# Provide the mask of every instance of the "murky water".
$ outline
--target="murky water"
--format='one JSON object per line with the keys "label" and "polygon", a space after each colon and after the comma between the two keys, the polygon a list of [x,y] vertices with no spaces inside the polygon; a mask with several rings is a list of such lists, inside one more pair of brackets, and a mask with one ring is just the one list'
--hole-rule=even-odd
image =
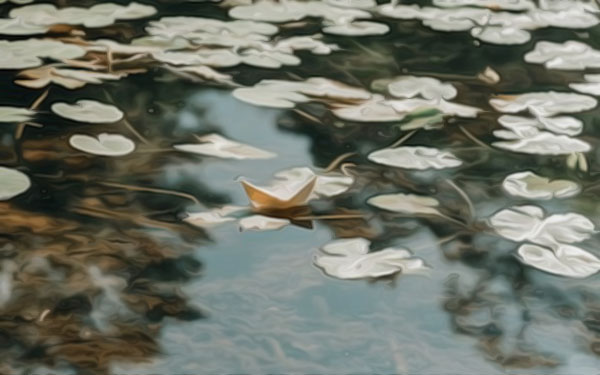
{"label": "murky water", "polygon": [[600,316],[598,228],[598,110],[596,96],[600,94],[600,23],[598,3],[579,1],[439,1],[418,3],[355,1],[208,2],[146,1],[142,3],[86,1],[27,2],[9,1],[0,5],[0,187],[0,374],[212,373],[595,374],[600,364]]}

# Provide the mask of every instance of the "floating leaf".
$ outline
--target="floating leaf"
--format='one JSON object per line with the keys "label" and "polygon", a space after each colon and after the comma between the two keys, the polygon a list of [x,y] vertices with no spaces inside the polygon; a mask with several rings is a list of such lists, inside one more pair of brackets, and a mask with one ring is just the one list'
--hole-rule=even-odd
{"label": "floating leaf", "polygon": [[69,89],[75,89],[80,88],[88,84],[101,84],[105,80],[118,80],[128,75],[124,73],[107,73],[84,70],[72,69],[56,68],[52,66],[43,66],[37,68],[21,71],[18,75],[21,79],[15,81],[16,84],[30,88],[41,88],[46,86],[51,83],[59,85]]}
{"label": "floating leaf", "polygon": [[364,100],[368,99],[372,96],[368,91],[358,88],[351,87],[329,79],[320,77],[314,77],[303,81],[262,80],[252,87],[239,88],[233,91],[233,95],[240,100],[251,104],[277,108],[293,108],[296,103],[301,103],[308,102],[313,99],[350,100]]}
{"label": "floating leaf", "polygon": [[147,17],[157,13],[154,7],[133,2],[126,6],[122,6],[114,3],[104,3],[95,5],[89,8],[69,7],[57,9],[53,4],[35,4],[13,9],[9,13],[10,18],[17,19],[25,24],[48,27],[57,24],[80,25],[87,27],[102,27],[111,25],[117,20],[130,20]]}
{"label": "floating leaf", "polygon": [[546,200],[556,198],[567,198],[576,195],[581,191],[581,187],[575,182],[567,180],[551,180],[545,177],[541,177],[530,171],[525,171],[511,174],[504,179],[502,186],[508,193],[512,195],[530,199],[539,199]]}
{"label": "floating leaf", "polygon": [[516,113],[527,110],[535,116],[550,117],[562,113],[576,113],[591,109],[597,106],[597,102],[594,98],[587,96],[573,93],[557,92],[552,91],[548,92],[527,93],[519,95],[505,96],[499,96],[490,100],[490,105],[499,112],[510,113]]}
{"label": "floating leaf", "polygon": [[453,168],[461,165],[462,161],[449,152],[439,150],[434,148],[419,146],[402,146],[394,148],[386,148],[375,151],[368,155],[369,160],[380,164],[402,168],[423,170],[431,168],[438,169]]}
{"label": "floating leaf", "polygon": [[276,154],[243,144],[229,140],[217,134],[210,134],[198,138],[199,144],[182,144],[172,146],[177,150],[204,155],[222,158],[239,159],[237,160],[250,159],[264,159],[276,157]]}
{"label": "floating leaf", "polygon": [[96,137],[82,134],[77,134],[70,137],[69,144],[74,148],[81,151],[95,155],[104,156],[123,156],[129,154],[135,150],[135,143],[130,139],[118,134],[102,133]]}
{"label": "floating leaf", "polygon": [[0,106],[0,122],[9,123],[17,123],[24,122],[30,120],[35,113],[34,111],[24,108],[15,107],[7,106]]}
{"label": "floating leaf", "polygon": [[267,216],[259,215],[252,215],[239,220],[240,229],[245,231],[250,230],[256,231],[260,231],[277,230],[289,225],[290,225],[290,221],[288,219],[271,217]]}
{"label": "floating leaf", "polygon": [[595,50],[586,44],[576,41],[567,41],[563,43],[557,43],[545,41],[541,41],[536,44],[534,49],[525,55],[525,61],[531,63],[544,64],[545,68],[552,69],[575,70],[583,70],[589,68],[600,68],[600,51]]}
{"label": "floating leaf", "polygon": [[531,8],[523,9],[522,1],[516,1],[505,9],[518,8],[524,12],[498,12],[493,10],[502,9],[507,2],[497,2],[498,8],[488,9],[480,9],[471,7],[470,5],[484,6],[483,4],[492,4],[492,1],[473,1],[464,1],[464,7],[462,1],[445,1],[447,9],[425,6],[398,4],[394,2],[380,6],[378,10],[382,15],[398,19],[410,20],[414,19],[422,21],[423,25],[439,31],[470,31],[472,36],[481,40],[495,44],[523,44],[530,39],[530,30],[549,27],[559,27],[577,29],[592,27],[600,23],[594,13],[598,11],[597,7],[577,2],[569,2],[570,6],[560,9],[552,2],[539,3],[539,8],[532,4]]}
{"label": "floating leaf", "polygon": [[[579,120],[573,117],[565,116],[546,118],[547,117],[530,118],[518,116],[504,115],[497,120],[500,124],[509,129],[520,137],[529,137],[539,134],[538,129],[543,130],[549,130],[555,133],[568,135],[572,136],[580,134],[583,129],[583,123]],[[495,134],[504,134],[500,131],[496,131]]]}
{"label": "floating leaf", "polygon": [[574,278],[586,278],[600,271],[600,259],[588,252],[575,246],[565,245],[558,246],[554,251],[545,247],[529,244],[525,244],[519,247],[518,252],[519,258],[523,263],[546,272],[562,276]]}
{"label": "floating leaf", "polygon": [[30,188],[31,184],[29,177],[23,173],[15,169],[4,167],[0,167],[0,201],[4,200],[8,200],[27,191]]}
{"label": "floating leaf", "polygon": [[183,221],[196,226],[203,228],[207,228],[216,226],[227,222],[231,222],[236,220],[235,218],[228,216],[232,214],[240,211],[246,209],[246,207],[236,206],[224,206],[224,207],[202,212],[198,212],[188,213],[186,218],[183,219]]}
{"label": "floating leaf", "polygon": [[434,198],[411,194],[397,193],[395,194],[385,194],[376,196],[368,199],[367,203],[373,206],[389,211],[410,215],[416,214],[431,215],[441,215],[437,208],[439,205],[439,201]]}
{"label": "floating leaf", "polygon": [[52,112],[64,118],[75,121],[87,123],[113,123],[122,119],[124,115],[123,112],[116,107],[111,105],[92,100],[79,100],[74,104],[62,103],[54,103],[51,107]]}
{"label": "floating leaf", "polygon": [[586,83],[573,83],[569,84],[569,87],[577,91],[587,94],[598,96],[600,96],[600,74],[589,74],[584,76]]}
{"label": "floating leaf", "polygon": [[428,269],[422,259],[413,256],[408,250],[400,248],[388,248],[375,252],[369,253],[370,241],[363,238],[352,238],[333,241],[320,248],[322,252],[317,254],[314,259],[315,265],[321,268],[328,275],[341,279],[377,278],[401,273],[405,274],[418,273],[422,273]]}
{"label": "floating leaf", "polygon": [[490,224],[498,234],[508,239],[519,242],[526,241],[545,246],[554,247],[560,244],[564,244],[580,242],[589,238],[594,232],[594,225],[590,220],[583,216],[575,213],[557,214],[545,217],[544,212],[540,207],[524,205],[525,206],[516,206],[502,210],[495,214],[490,219]]}
{"label": "floating leaf", "polygon": [[423,97],[425,99],[436,99],[434,100],[444,99],[448,100],[456,97],[457,91],[453,85],[447,83],[443,83],[436,79],[428,77],[402,76],[394,79],[388,84],[387,88],[390,94],[396,97],[403,98]]}
{"label": "floating leaf", "polygon": [[[517,134],[510,132],[505,132],[500,135],[504,138],[514,140],[503,142],[495,142],[493,145],[500,148],[522,153],[546,155],[565,155],[575,153],[588,152],[592,147],[586,142],[563,135],[556,135],[551,133],[536,130],[535,133],[527,137],[523,137]],[[498,137],[501,133],[494,132]]]}
{"label": "floating leaf", "polygon": [[83,56],[87,53],[82,47],[53,40],[47,39],[26,39],[28,40],[10,41],[0,40],[0,49],[2,53],[0,56],[0,69],[14,69],[31,68],[39,66],[43,63],[43,58],[48,58],[56,60],[75,59]]}
{"label": "floating leaf", "polygon": [[348,36],[356,36],[379,35],[383,35],[389,32],[389,27],[385,24],[376,22],[366,21],[355,21],[335,25],[331,26],[327,26],[323,28],[323,32],[330,34]]}

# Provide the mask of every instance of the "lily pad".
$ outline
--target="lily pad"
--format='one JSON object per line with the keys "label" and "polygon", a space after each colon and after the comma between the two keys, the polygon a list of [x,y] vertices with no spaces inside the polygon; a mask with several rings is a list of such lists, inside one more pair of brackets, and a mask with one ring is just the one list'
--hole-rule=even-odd
{"label": "lily pad", "polygon": [[577,91],[582,93],[591,95],[600,96],[600,74],[587,74],[589,75],[584,75],[585,83],[573,83],[569,84],[569,87]]}
{"label": "lily pad", "polygon": [[27,24],[42,26],[49,26],[57,24],[82,25],[88,27],[102,27],[111,25],[117,20],[130,20],[142,18],[150,16],[156,13],[156,9],[151,6],[133,2],[125,6],[112,3],[104,3],[95,5],[89,8],[67,7],[58,9],[53,4],[35,4],[13,9],[9,12],[9,16],[14,19],[18,19]]}
{"label": "lily pad", "polygon": [[197,154],[223,158],[243,160],[246,159],[266,159],[275,157],[276,154],[230,140],[223,137],[217,134],[210,134],[198,138],[199,144],[186,144],[174,145],[173,147],[178,150]]}
{"label": "lily pad", "polygon": [[22,86],[35,89],[45,87],[51,83],[56,84],[69,89],[75,89],[80,88],[88,84],[100,84],[107,80],[118,80],[128,75],[124,73],[108,73],[85,70],[63,68],[59,68],[51,66],[43,66],[36,68],[22,71],[17,75],[21,78],[15,81],[15,83]]}
{"label": "lily pad", "polygon": [[401,273],[405,274],[422,273],[428,269],[422,259],[413,256],[408,250],[400,248],[389,248],[369,253],[370,241],[363,238],[350,238],[331,242],[322,247],[320,252],[314,257],[314,263],[327,274],[335,278],[346,279],[377,278]]}
{"label": "lily pad", "polygon": [[35,112],[29,109],[25,108],[6,106],[0,106],[0,122],[7,123],[18,123],[27,121],[31,119],[35,113]]}
{"label": "lily pad", "polygon": [[29,189],[31,185],[31,181],[27,175],[15,169],[4,167],[0,167],[0,201],[8,200],[23,193]]}
{"label": "lily pad", "polygon": [[434,198],[411,194],[397,193],[395,194],[385,194],[376,196],[368,199],[367,203],[378,208],[389,211],[410,215],[439,215],[440,213],[437,208],[439,205],[439,201]]}
{"label": "lily pad", "polygon": [[456,88],[452,85],[447,83],[443,83],[436,79],[428,77],[402,76],[403,77],[398,77],[388,84],[387,88],[390,94],[396,97],[403,98],[411,98],[419,96],[425,99],[444,99],[449,100],[455,98],[457,94]]}
{"label": "lily pad", "polygon": [[282,218],[278,218],[260,215],[253,215],[251,216],[245,217],[239,220],[239,225],[241,230],[246,231],[250,230],[253,231],[261,231],[278,230],[291,224],[290,220]]}
{"label": "lily pad", "polygon": [[494,142],[493,145],[497,147],[515,152],[544,155],[567,155],[577,153],[587,152],[592,148],[589,144],[583,141],[564,135],[556,135],[549,132],[533,130],[535,132],[526,137],[520,135],[513,132],[501,132],[497,131],[493,134],[506,139],[511,139],[508,141]]}
{"label": "lily pad", "polygon": [[117,134],[101,133],[97,137],[81,134],[77,134],[70,137],[69,144],[76,149],[90,154],[102,156],[123,156],[132,153],[135,149],[135,143],[127,137]]}
{"label": "lily pad", "polygon": [[589,68],[600,68],[600,51],[596,50],[584,43],[576,41],[567,41],[563,43],[557,43],[545,41],[541,41],[536,44],[534,49],[525,55],[525,61],[531,63],[543,64],[548,69],[577,70],[583,70]]}
{"label": "lily pad", "polygon": [[525,244],[518,248],[518,253],[520,261],[533,267],[549,273],[572,278],[585,278],[597,273],[600,269],[600,259],[588,252],[575,246],[565,245],[561,245],[553,251],[553,250],[537,245]]}
{"label": "lily pad", "polygon": [[54,103],[51,107],[52,112],[64,118],[75,121],[86,123],[93,123],[97,124],[106,123],[113,123],[122,119],[124,115],[123,112],[116,107],[111,105],[92,100],[79,100],[74,104],[62,103]]}
{"label": "lily pad", "polygon": [[419,146],[403,146],[394,148],[387,148],[376,151],[368,155],[369,160],[380,164],[402,168],[423,170],[432,168],[435,169],[441,169],[457,167],[461,165],[462,161],[449,152],[445,151],[441,151],[435,148]]}
{"label": "lily pad", "polygon": [[569,244],[583,241],[591,237],[595,232],[594,224],[589,219],[582,215],[574,213],[558,214],[547,216],[541,208],[536,206],[525,205],[523,206],[516,206],[502,210],[492,216],[489,220],[490,224],[499,235],[508,239],[518,242],[526,241],[534,243],[542,246],[555,247],[561,244]]}
{"label": "lily pad", "polygon": [[183,221],[192,225],[203,228],[210,228],[225,223],[235,221],[236,218],[228,216],[245,209],[247,207],[237,206],[228,206],[230,205],[208,211],[188,213]]}
{"label": "lily pad", "polygon": [[562,113],[575,113],[585,111],[596,107],[597,102],[594,98],[587,96],[573,93],[557,92],[551,91],[547,92],[528,93],[519,95],[507,96],[499,96],[490,100],[490,105],[499,112],[508,113],[516,113],[527,110],[532,114],[536,116],[549,117]]}
{"label": "lily pad", "polygon": [[540,176],[530,171],[525,171],[511,174],[505,178],[502,184],[503,188],[511,195],[530,199],[536,199],[547,200],[555,198],[567,198],[577,195],[581,190],[580,185],[575,182],[568,180],[551,180],[545,177]]}
{"label": "lily pad", "polygon": [[56,60],[75,59],[83,56],[87,53],[85,49],[77,45],[63,43],[59,41],[47,39],[29,39],[25,40],[11,41],[0,40],[0,49],[2,53],[0,56],[0,69],[16,69],[31,68],[39,66],[43,63],[43,58],[47,58]]}

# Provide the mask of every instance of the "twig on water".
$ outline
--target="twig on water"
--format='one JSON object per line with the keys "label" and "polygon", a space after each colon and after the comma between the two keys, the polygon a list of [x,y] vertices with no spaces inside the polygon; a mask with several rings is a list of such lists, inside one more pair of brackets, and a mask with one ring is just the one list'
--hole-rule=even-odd
{"label": "twig on water", "polygon": [[[25,121],[26,122],[19,123],[15,131],[15,138],[20,139],[24,132],[26,126],[44,127],[43,125],[31,122]],[[35,100],[29,108],[30,110],[34,110],[38,108],[41,104],[47,97],[49,93],[49,87]]]}
{"label": "twig on water", "polygon": [[387,147],[392,148],[397,147],[412,137],[417,131],[418,130],[414,130],[406,134],[398,140],[389,146]]}
{"label": "twig on water", "polygon": [[488,145],[477,138],[475,136],[462,126],[460,125],[458,125],[459,129],[472,141],[477,144],[487,149],[492,150],[494,149]]}
{"label": "twig on water", "polygon": [[463,199],[466,203],[469,210],[470,217],[472,220],[475,216],[475,211],[474,206],[471,200],[463,189],[462,189],[452,181],[450,179],[446,179],[445,182],[455,189],[458,193]]}
{"label": "twig on water", "polygon": [[337,169],[341,162],[342,162],[352,156],[357,155],[357,153],[355,152],[349,152],[341,155],[334,159],[324,170],[325,173],[330,172],[336,169]]}
{"label": "twig on water", "polygon": [[100,185],[112,187],[120,188],[133,191],[141,191],[153,193],[169,195],[176,196],[190,200],[197,204],[201,205],[201,202],[195,197],[189,194],[177,191],[156,188],[144,187],[132,185],[123,184],[111,182],[96,182]]}

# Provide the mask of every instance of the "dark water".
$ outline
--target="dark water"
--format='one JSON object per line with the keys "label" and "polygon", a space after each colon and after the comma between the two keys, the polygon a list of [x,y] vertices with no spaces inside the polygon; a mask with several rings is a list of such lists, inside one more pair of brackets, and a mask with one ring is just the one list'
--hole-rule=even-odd
{"label": "dark water", "polygon": [[[600,26],[578,29],[547,27],[531,31],[531,39],[523,44],[502,45],[476,41],[468,32],[435,31],[416,20],[397,20],[372,12],[374,20],[391,28],[385,35],[347,36],[324,34],[321,41],[341,47],[327,55],[295,51],[302,63],[272,69],[243,64],[215,69],[232,77],[230,81],[192,79],[147,56],[116,64],[111,70],[146,69],[124,77],[71,90],[54,83],[35,90],[14,83],[22,68],[0,70],[0,105],[27,108],[41,98],[30,126],[14,120],[0,123],[0,165],[26,173],[32,184],[25,192],[0,202],[0,374],[310,373],[317,374],[382,373],[407,374],[595,374],[600,364],[600,299],[597,274],[579,278],[555,275],[520,261],[516,253],[522,242],[504,238],[489,220],[496,212],[517,205],[536,205],[549,214],[577,213],[598,226],[598,107],[574,113],[584,126],[577,137],[591,146],[584,156],[588,167],[569,165],[569,154],[549,155],[514,152],[496,146],[499,113],[488,101],[496,95],[556,91],[573,93],[568,85],[600,71],[597,63],[576,70],[552,69],[522,59],[540,41],[580,41],[600,50]],[[390,145],[410,132],[401,128],[412,119],[382,122],[339,119],[332,110],[348,102],[318,98],[291,108],[270,108],[244,103],[231,94],[235,87],[251,86],[264,79],[299,81],[316,75],[374,92],[372,82],[404,75],[431,77],[453,85],[459,94],[451,101],[482,109],[475,118],[439,114],[435,130],[418,129],[402,144],[450,151],[464,163],[457,168],[415,170],[386,166],[369,161],[367,154]],[[186,215],[231,205],[249,206],[240,178],[268,182],[275,172],[303,165],[321,171],[345,153],[353,153],[343,160],[355,182],[342,195],[311,201],[302,215],[312,217],[274,231],[241,231],[235,221],[206,229],[185,223]],[[408,249],[431,269],[425,274],[343,280],[332,277],[314,264],[318,249],[332,240],[353,237],[370,239],[372,251],[394,246]],[[203,17],[226,20],[230,6],[207,2],[143,1],[157,9],[154,15],[101,27],[55,26],[45,37],[74,44],[108,38],[126,44],[145,33],[147,22],[169,16]],[[508,194],[501,186],[507,175],[528,170],[553,179],[568,179],[580,185],[580,193],[565,199],[535,200]],[[234,160],[177,152],[172,145],[196,142],[195,135],[216,134],[278,154],[274,159]],[[71,102],[88,98],[118,107],[127,119],[111,123],[88,124],[59,117],[51,109],[53,102]],[[399,192],[437,198],[445,216],[393,213],[366,204],[369,197]],[[135,141],[136,151],[119,157],[96,156],[69,146],[71,135],[117,133]],[[279,38],[320,33],[321,19],[313,16],[299,26],[287,21],[280,24]],[[600,256],[596,231],[576,246]],[[490,84],[476,77],[490,66],[501,78]],[[59,7],[76,6],[88,8],[99,1],[55,1]],[[105,61],[106,56],[88,52],[77,61]],[[6,19],[16,4],[2,3],[0,13]],[[3,35],[10,42],[29,39],[31,35]],[[57,63],[47,57],[42,64]]]}

